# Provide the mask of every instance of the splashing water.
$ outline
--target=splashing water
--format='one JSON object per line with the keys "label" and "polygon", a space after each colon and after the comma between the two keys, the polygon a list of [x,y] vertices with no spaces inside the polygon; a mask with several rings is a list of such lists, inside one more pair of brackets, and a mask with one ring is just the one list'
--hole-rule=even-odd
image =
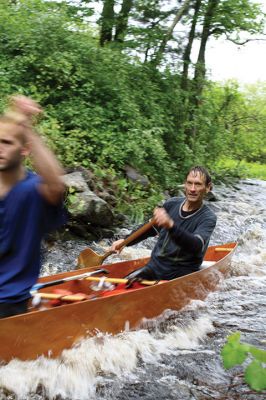
{"label": "splashing water", "polygon": [[65,350],[60,358],[54,360],[41,357],[34,361],[24,362],[17,360],[13,360],[1,368],[0,385],[7,390],[14,392],[18,399],[24,399],[27,394],[36,392],[40,386],[47,397],[52,399],[59,395],[63,398],[70,398],[74,400],[85,400],[89,398],[96,398],[96,391],[97,383],[102,376],[113,376],[123,378],[127,377],[136,367],[140,359],[144,363],[155,364],[159,362],[162,354],[167,355],[178,349],[195,349],[208,333],[213,331],[213,327],[210,321],[204,317],[197,319],[192,325],[179,327],[174,325],[165,333],[158,331],[150,333],[145,330],[125,333],[115,336],[101,335],[82,341],[79,346],[70,350]]}
{"label": "splashing water", "polygon": [[[266,279],[266,183],[258,181],[244,181],[238,188],[230,189],[222,187],[216,191],[220,201],[211,204],[218,216],[218,223],[212,239],[212,244],[238,240],[239,246],[232,263],[230,277],[221,283],[219,290],[209,295],[206,301],[194,301],[181,311],[169,313],[167,318],[159,318],[156,325],[134,332],[126,332],[115,336],[98,334],[96,337],[84,340],[77,347],[63,352],[60,358],[54,360],[41,357],[34,361],[28,362],[13,360],[9,363],[0,367],[0,400],[27,400],[62,399],[66,400],[131,399],[198,399],[242,399],[252,400],[258,398],[240,381],[222,368],[220,350],[227,335],[238,330],[243,340],[259,347],[265,348],[265,333],[266,303],[265,299]],[[139,245],[128,248],[121,258],[129,259],[148,255],[154,242],[148,240]],[[51,270],[51,265],[63,266],[64,260],[57,264],[48,259],[43,273],[54,273],[59,270]],[[87,245],[67,243],[67,247],[75,246],[77,253]],[[118,261],[120,257],[116,256],[111,261]],[[52,261],[56,254],[56,250],[52,254]],[[58,260],[63,256],[59,251]],[[65,260],[71,265],[72,260]]]}

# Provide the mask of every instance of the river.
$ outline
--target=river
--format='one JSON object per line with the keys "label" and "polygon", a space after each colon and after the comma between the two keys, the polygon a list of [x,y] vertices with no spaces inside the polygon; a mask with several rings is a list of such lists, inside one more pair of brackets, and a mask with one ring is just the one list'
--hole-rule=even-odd
{"label": "river", "polygon": [[[241,331],[241,341],[247,342],[261,348],[266,348],[266,335],[265,331],[266,311],[266,181],[245,180],[230,188],[221,185],[214,191],[220,201],[208,203],[218,215],[218,223],[211,240],[211,245],[238,240],[240,244],[232,262],[230,276],[222,283],[217,291],[210,294],[205,301],[194,301],[178,313],[171,313],[167,319],[158,319],[157,324],[146,330],[124,333],[113,337],[101,334],[97,337],[84,340],[79,348],[64,351],[61,357],[55,360],[43,358],[30,362],[13,361],[0,367],[0,400],[42,400],[46,399],[83,400],[132,400],[143,399],[174,400],[237,399],[250,400],[266,398],[266,394],[255,393],[242,381],[241,368],[225,371],[222,366],[220,352],[227,336],[232,332]],[[79,252],[85,247],[85,242],[70,242],[59,243],[48,251],[45,259],[43,274],[50,274],[65,269],[71,269]],[[154,244],[151,238],[140,245],[125,249],[120,257],[125,259],[146,256]],[[107,244],[107,240],[93,245],[97,248]]]}

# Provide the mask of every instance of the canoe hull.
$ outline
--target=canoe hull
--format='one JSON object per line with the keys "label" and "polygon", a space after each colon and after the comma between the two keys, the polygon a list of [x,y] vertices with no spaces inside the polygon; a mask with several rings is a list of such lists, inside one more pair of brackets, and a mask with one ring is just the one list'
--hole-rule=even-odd
{"label": "canoe hull", "polygon": [[[223,246],[233,250],[216,255],[211,247],[206,255],[205,260],[218,258],[217,262],[212,266],[194,273],[164,283],[117,295],[99,298],[52,308],[42,311],[35,311],[25,314],[0,320],[0,340],[1,346],[0,359],[6,361],[16,358],[23,360],[30,360],[42,355],[56,358],[63,350],[71,347],[79,342],[81,338],[93,336],[99,331],[106,333],[116,334],[126,329],[138,329],[144,320],[153,319],[161,315],[166,309],[180,310],[192,300],[204,300],[210,291],[214,291],[223,276],[227,273],[232,255],[236,246],[235,242]],[[104,266],[113,277],[121,277],[130,271],[145,265],[148,259],[133,260]],[[72,283],[63,284],[64,288],[70,288],[79,291],[81,287],[89,282],[80,281],[72,281]],[[76,275],[77,271],[68,273],[58,274],[52,277],[46,277],[39,280],[43,282],[67,276]],[[82,273],[87,271],[85,269],[78,272]]]}

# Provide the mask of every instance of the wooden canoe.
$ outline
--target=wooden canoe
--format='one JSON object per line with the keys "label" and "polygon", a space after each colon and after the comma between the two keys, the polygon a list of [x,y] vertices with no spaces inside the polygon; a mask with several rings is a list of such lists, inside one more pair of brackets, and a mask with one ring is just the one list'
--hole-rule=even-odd
{"label": "wooden canoe", "polygon": [[[14,358],[18,358],[22,360],[32,360],[42,355],[50,357],[57,357],[64,350],[76,345],[82,338],[92,336],[99,332],[115,334],[127,329],[136,329],[140,327],[143,320],[156,318],[166,310],[180,310],[192,300],[198,299],[202,300],[207,297],[208,292],[213,291],[223,276],[228,270],[231,258],[237,245],[236,243],[229,243],[219,246],[209,246],[204,261],[213,264],[196,272],[176,279],[151,286],[145,286],[137,290],[126,290],[121,294],[99,297],[77,302],[65,303],[57,307],[51,307],[49,303],[45,303],[45,310],[32,307],[28,313],[3,319],[0,320],[0,359],[7,362]],[[137,268],[141,267],[147,263],[148,258],[103,265],[110,272],[108,277],[120,278]],[[91,291],[91,282],[85,279],[70,281],[57,286],[75,293],[81,292],[90,295],[100,293]],[[38,282],[46,282],[71,276],[77,275],[77,270],[41,278]],[[53,293],[56,286],[40,290],[40,292]],[[78,273],[84,273],[89,269],[81,269]]]}

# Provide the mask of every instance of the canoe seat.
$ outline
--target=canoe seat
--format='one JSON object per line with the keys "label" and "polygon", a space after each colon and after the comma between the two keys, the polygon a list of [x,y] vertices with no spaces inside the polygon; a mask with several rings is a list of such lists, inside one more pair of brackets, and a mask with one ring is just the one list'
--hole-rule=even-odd
{"label": "canoe seat", "polygon": [[201,269],[203,269],[211,266],[215,264],[215,261],[206,261],[204,260],[201,265],[200,268]]}

